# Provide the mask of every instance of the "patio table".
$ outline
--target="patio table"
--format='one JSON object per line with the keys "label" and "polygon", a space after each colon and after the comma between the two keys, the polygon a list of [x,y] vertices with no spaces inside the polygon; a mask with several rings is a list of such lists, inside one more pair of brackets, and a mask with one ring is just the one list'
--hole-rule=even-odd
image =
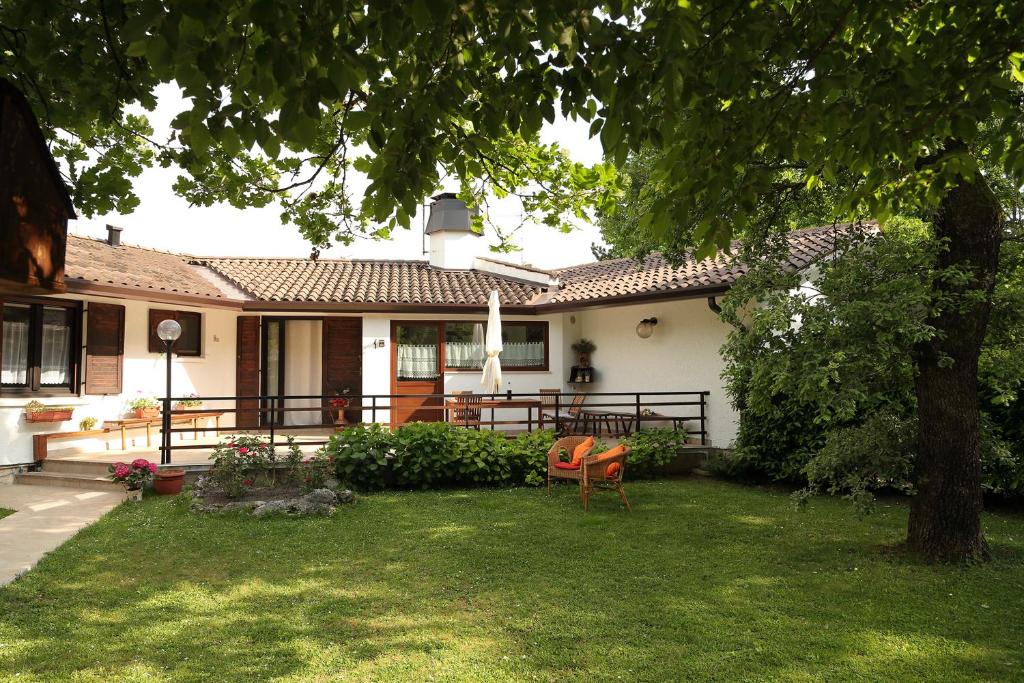
{"label": "patio table", "polygon": [[[483,398],[480,403],[474,403],[473,407],[487,408],[491,409],[491,426],[499,424],[520,424],[520,421],[508,421],[498,422],[494,420],[494,410],[504,408],[527,408],[527,430],[532,431],[533,421],[533,409],[536,408],[538,416],[537,421],[538,429],[544,429],[543,402],[539,399],[513,398]],[[450,398],[445,401],[445,420],[448,421],[449,411],[457,406],[458,399]],[[451,424],[458,425],[457,421]]]}

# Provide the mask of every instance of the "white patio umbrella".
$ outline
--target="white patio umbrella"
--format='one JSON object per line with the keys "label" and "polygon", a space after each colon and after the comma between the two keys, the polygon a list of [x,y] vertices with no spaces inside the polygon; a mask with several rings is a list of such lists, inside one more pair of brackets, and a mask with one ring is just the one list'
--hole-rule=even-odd
{"label": "white patio umbrella", "polygon": [[489,296],[488,304],[489,308],[485,345],[486,359],[483,369],[481,384],[484,388],[485,393],[496,393],[501,389],[502,375],[499,355],[503,349],[501,328],[499,296],[497,290],[492,290]]}

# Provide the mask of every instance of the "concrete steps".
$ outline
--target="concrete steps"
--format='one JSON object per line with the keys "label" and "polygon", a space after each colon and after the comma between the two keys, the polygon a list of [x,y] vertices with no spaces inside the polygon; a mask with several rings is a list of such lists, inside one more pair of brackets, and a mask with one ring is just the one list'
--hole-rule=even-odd
{"label": "concrete steps", "polygon": [[20,473],[15,475],[15,484],[52,486],[100,491],[124,491],[123,486],[119,483],[114,482],[103,476],[99,476],[89,473],[74,473],[45,471]]}
{"label": "concrete steps", "polygon": [[108,463],[103,461],[94,461],[48,458],[41,463],[41,470],[45,473],[53,473],[77,475],[85,475],[93,477],[106,477],[108,474]]}

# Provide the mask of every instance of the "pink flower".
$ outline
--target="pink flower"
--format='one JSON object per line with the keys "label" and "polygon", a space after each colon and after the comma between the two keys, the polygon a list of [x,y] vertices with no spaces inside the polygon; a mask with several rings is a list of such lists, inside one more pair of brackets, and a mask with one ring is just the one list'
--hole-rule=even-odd
{"label": "pink flower", "polygon": [[242,447],[238,449],[238,452],[243,455],[247,454],[249,450],[247,447]]}
{"label": "pink flower", "polygon": [[131,463],[132,467],[140,469],[148,469],[150,464],[148,460],[139,458],[135,460]]}
{"label": "pink flower", "polygon": [[119,463],[115,466],[114,475],[117,479],[122,479],[130,475],[131,469],[127,464]]}
{"label": "pink flower", "polygon": [[158,467],[156,463],[149,463],[148,466],[148,471],[152,473],[156,473]]}

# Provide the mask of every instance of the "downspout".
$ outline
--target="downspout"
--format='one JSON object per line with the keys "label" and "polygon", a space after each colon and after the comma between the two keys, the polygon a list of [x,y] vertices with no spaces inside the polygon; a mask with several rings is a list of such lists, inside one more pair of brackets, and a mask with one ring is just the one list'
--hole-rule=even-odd
{"label": "downspout", "polygon": [[721,314],[722,310],[720,306],[717,302],[715,296],[709,296],[707,299],[708,306],[710,310],[717,314]]}

